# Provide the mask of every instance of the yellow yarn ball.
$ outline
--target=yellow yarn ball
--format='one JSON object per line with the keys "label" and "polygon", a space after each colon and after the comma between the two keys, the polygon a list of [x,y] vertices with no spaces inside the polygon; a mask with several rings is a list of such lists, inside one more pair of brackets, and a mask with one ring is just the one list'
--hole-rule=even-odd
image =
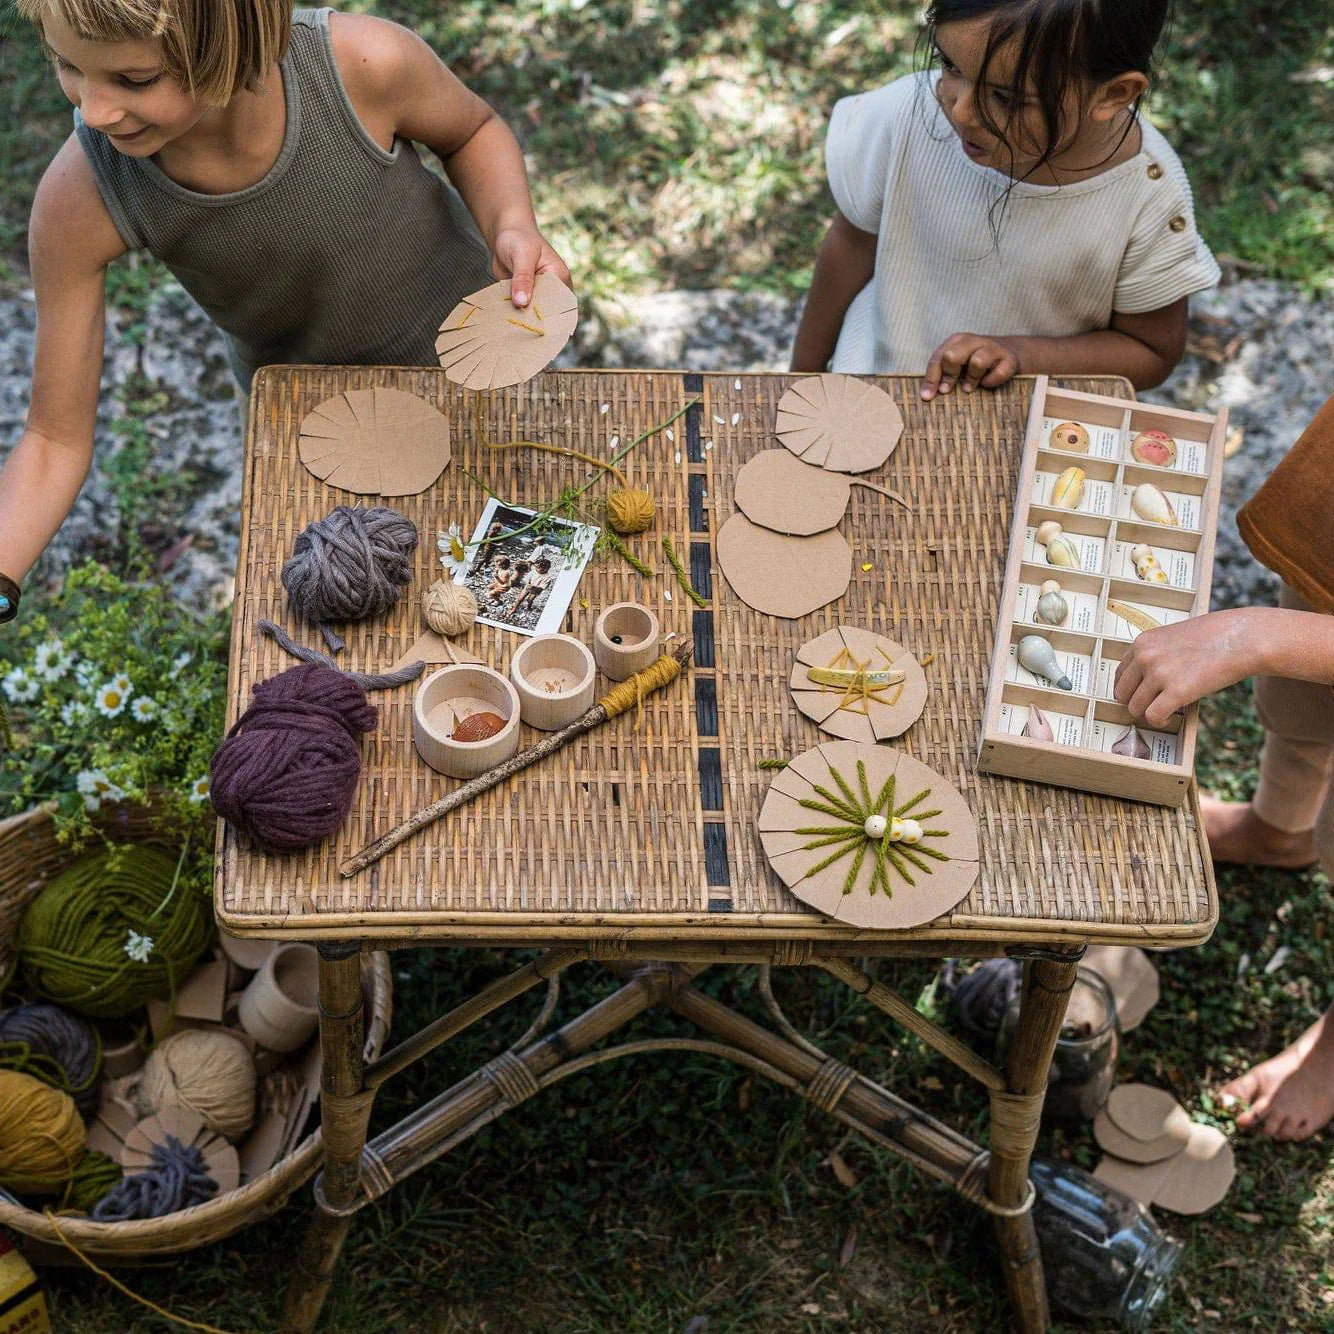
{"label": "yellow yarn ball", "polygon": [[463,634],[475,623],[479,610],[477,602],[472,592],[465,586],[448,581],[437,581],[423,593],[422,604],[424,617],[429,627],[436,632],[447,637],[453,637]]}
{"label": "yellow yarn ball", "polygon": [[53,1195],[63,1190],[85,1150],[85,1128],[74,1102],[67,1094],[21,1072],[0,1070],[0,1184],[14,1191]]}
{"label": "yellow yarn ball", "polygon": [[218,1030],[186,1030],[168,1037],[151,1052],[141,1072],[133,1094],[137,1112],[143,1117],[163,1110],[184,1108],[200,1115],[209,1129],[232,1141],[240,1138],[250,1127],[254,1119],[256,1084],[255,1064],[246,1045],[230,1033]]}
{"label": "yellow yarn ball", "polygon": [[609,525],[619,534],[632,535],[646,531],[653,523],[656,512],[655,502],[650,494],[640,489],[625,489],[609,492],[606,504]]}

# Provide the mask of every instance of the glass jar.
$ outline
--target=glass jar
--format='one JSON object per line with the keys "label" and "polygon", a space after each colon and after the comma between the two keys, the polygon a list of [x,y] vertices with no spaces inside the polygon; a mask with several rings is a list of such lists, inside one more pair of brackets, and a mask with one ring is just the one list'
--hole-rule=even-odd
{"label": "glass jar", "polygon": [[1115,1318],[1126,1330],[1145,1330],[1166,1295],[1183,1247],[1163,1232],[1142,1205],[1072,1165],[1034,1157],[1029,1171],[1036,1193],[1033,1216],[1042,1254],[1047,1287],[1052,1302],[1077,1316]]}
{"label": "glass jar", "polygon": [[[1053,1056],[1043,1110],[1043,1120],[1069,1123],[1092,1120],[1105,1102],[1114,1084],[1119,1048],[1119,1028],[1114,998],[1105,980],[1093,970],[1080,967],[1077,974]],[[997,1037],[997,1059],[1002,1068],[1018,1021],[1021,1001],[1017,994],[1004,1013]]]}

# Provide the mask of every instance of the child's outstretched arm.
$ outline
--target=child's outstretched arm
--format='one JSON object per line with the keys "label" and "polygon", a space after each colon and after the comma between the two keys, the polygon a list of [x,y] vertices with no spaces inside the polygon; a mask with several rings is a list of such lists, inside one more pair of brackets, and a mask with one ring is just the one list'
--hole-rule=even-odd
{"label": "child's outstretched arm", "polygon": [[1334,685],[1334,616],[1283,608],[1242,608],[1216,612],[1145,632],[1135,639],[1118,669],[1114,687],[1115,698],[1138,719],[1157,727],[1164,726],[1172,714],[1197,700],[1256,674]]}
{"label": "child's outstretched arm", "polygon": [[933,352],[921,392],[924,400],[951,391],[957,383],[966,393],[976,388],[997,388],[1017,374],[1098,375],[1123,375],[1139,390],[1159,385],[1180,361],[1186,343],[1188,300],[1184,298],[1158,310],[1134,314],[1113,313],[1108,329],[1060,338],[956,333]]}
{"label": "child's outstretched arm", "polygon": [[127,250],[105,209],[80,145],[71,135],[48,168],[36,193],[29,229],[30,264],[37,306],[37,331],[34,372],[26,428],[0,471],[0,573],[21,582],[68,514],[90,467],[103,352],[105,281],[107,264]]}
{"label": "child's outstretched arm", "polygon": [[832,357],[846,312],[852,301],[870,280],[874,273],[877,237],[856,227],[840,211],[835,216],[818,253],[810,288],[794,341],[790,369],[795,372],[823,372]]}
{"label": "child's outstretched arm", "polygon": [[331,17],[331,39],[347,90],[367,130],[387,150],[396,135],[424,145],[440,158],[492,250],[494,272],[498,278],[512,278],[512,300],[521,307],[529,302],[536,273],[550,271],[569,284],[569,270],[537,228],[522,151],[510,130],[485,101],[468,90],[446,67],[423,40],[396,23],[363,15],[334,13]]}

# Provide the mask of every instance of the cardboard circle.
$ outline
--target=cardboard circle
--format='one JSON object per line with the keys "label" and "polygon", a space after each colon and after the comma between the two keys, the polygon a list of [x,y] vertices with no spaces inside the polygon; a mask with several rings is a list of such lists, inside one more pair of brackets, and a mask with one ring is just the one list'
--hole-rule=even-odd
{"label": "cardboard circle", "polygon": [[501,281],[463,299],[442,322],[435,345],[436,354],[448,380],[473,390],[497,389],[524,382],[544,369],[560,352],[578,325],[577,297],[552,272],[538,274],[531,301],[523,310],[512,305],[510,280]]}
{"label": "cardboard circle", "polygon": [[[916,722],[925,707],[928,690],[925,674],[915,655],[893,640],[856,627],[839,626],[799,647],[789,682],[793,698],[799,710],[829,734],[853,741],[873,743],[898,737]],[[810,680],[809,667],[824,667],[839,659],[842,653],[866,665],[866,671],[890,667],[904,671],[907,677],[900,687],[889,687],[880,698],[844,700],[847,692],[841,687],[824,685]],[[853,664],[845,660],[840,665],[851,668]]]}
{"label": "cardboard circle", "polygon": [[845,594],[852,574],[852,551],[836,528],[808,537],[792,537],[757,526],[742,514],[735,514],[727,520],[717,535],[716,550],[719,565],[736,596],[759,613],[790,619],[801,618]]}
{"label": "cardboard circle", "polygon": [[[904,929],[932,921],[953,908],[971,889],[979,870],[975,821],[963,797],[940,775],[909,756],[891,748],[848,741],[832,741],[802,753],[775,778],[758,817],[760,840],[772,869],[797,898],[833,919],[866,929]],[[875,857],[864,856],[848,893],[848,876],[856,857],[856,843],[824,867],[833,850],[828,845],[812,847],[824,834],[798,834],[798,829],[852,828],[854,822],[800,805],[803,800],[824,801],[816,789],[842,794],[835,772],[859,795],[858,763],[862,763],[873,802],[887,779],[894,778],[894,807],[899,807],[924,790],[926,796],[905,814],[939,812],[923,820],[925,828],[945,830],[948,837],[931,837],[931,847],[947,851],[948,861],[926,859],[929,871],[910,865],[911,885],[897,870],[890,871],[890,894],[869,892],[875,872]]]}
{"label": "cardboard circle", "polygon": [[1171,1172],[1155,1193],[1154,1203],[1172,1212],[1191,1215],[1205,1212],[1219,1204],[1226,1195],[1235,1177],[1235,1163],[1232,1145],[1226,1136],[1214,1127],[1197,1123],[1192,1125],[1188,1142],[1182,1152],[1171,1160]]}
{"label": "cardboard circle", "polygon": [[318,404],[305,415],[299,428],[298,457],[307,470],[328,485],[363,495],[398,496],[421,493],[434,483],[451,459],[449,420],[423,399],[403,391],[377,387],[342,392]]}
{"label": "cardboard circle", "polygon": [[1160,1162],[1175,1156],[1184,1149],[1190,1136],[1189,1121],[1183,1125],[1174,1121],[1166,1133],[1153,1140],[1139,1140],[1121,1130],[1103,1108],[1096,1114],[1093,1124],[1094,1138],[1104,1151],[1128,1162],[1144,1165]]}
{"label": "cardboard circle", "polygon": [[859,473],[881,467],[896,447],[905,428],[901,412],[889,395],[874,385],[847,375],[827,373],[798,379],[784,394],[778,404],[775,432],[784,446],[804,462],[833,471]]}
{"label": "cardboard circle", "polygon": [[851,484],[846,476],[804,462],[786,449],[773,449],[760,452],[747,461],[737,473],[734,494],[736,505],[753,523],[777,532],[795,535],[811,535],[836,526],[846,512],[851,493]]}
{"label": "cardboard circle", "polygon": [[1091,969],[1104,979],[1113,995],[1122,1032],[1129,1031],[1140,1024],[1159,999],[1160,987],[1158,972],[1144,951],[1134,946],[1102,946],[1089,946],[1080,965]]}
{"label": "cardboard circle", "polygon": [[1140,1164],[1126,1161],[1108,1154],[1100,1160],[1092,1174],[1096,1179],[1128,1196],[1148,1208],[1174,1171],[1176,1159],[1170,1158],[1151,1164]]}
{"label": "cardboard circle", "polygon": [[1183,1125],[1188,1129],[1190,1122],[1184,1110],[1169,1091],[1143,1084],[1131,1083],[1118,1085],[1108,1096],[1105,1110],[1112,1121],[1124,1134],[1145,1143],[1158,1140],[1169,1134],[1179,1134]]}

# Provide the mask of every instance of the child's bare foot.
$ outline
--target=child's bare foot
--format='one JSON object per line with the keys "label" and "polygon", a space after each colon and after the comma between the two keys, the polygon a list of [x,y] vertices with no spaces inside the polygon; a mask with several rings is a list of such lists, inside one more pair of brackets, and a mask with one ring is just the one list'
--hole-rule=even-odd
{"label": "child's bare foot", "polygon": [[1285,869],[1298,869],[1311,865],[1317,858],[1312,830],[1293,833],[1280,830],[1260,819],[1249,803],[1229,802],[1201,794],[1202,816],[1214,862],[1269,866]]}
{"label": "child's bare foot", "polygon": [[1219,1092],[1226,1103],[1233,1099],[1250,1104],[1237,1120],[1238,1129],[1254,1131],[1279,1141],[1300,1141],[1310,1138],[1334,1118],[1334,1008],[1330,1009],[1287,1049],[1225,1085]]}

